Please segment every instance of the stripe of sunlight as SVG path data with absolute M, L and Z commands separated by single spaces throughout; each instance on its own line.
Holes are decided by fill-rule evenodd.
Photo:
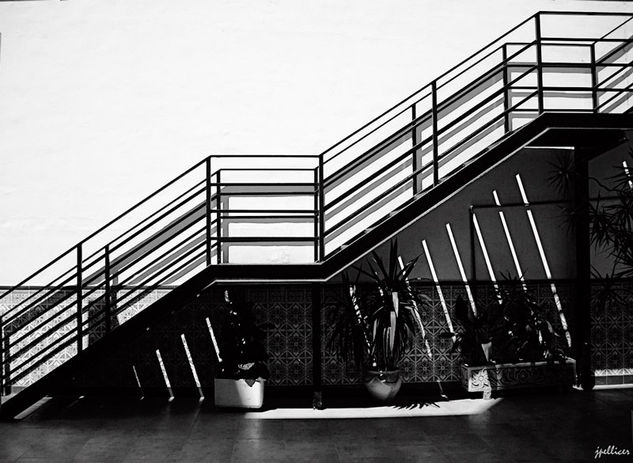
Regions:
M 416 300 L 413 298 L 414 314 L 415 318 L 418 325 L 421 331 L 422 336 L 424 340 L 424 344 L 426 352 L 429 358 L 434 366 L 433 356 L 428 339 L 426 335 L 426 331 L 423 323 L 419 313 L 419 307 Z M 404 270 L 405 266 L 402 257 L 398 255 L 398 260 L 401 270 Z M 438 377 L 436 381 L 438 385 L 441 395 L 445 395 L 441 383 Z M 411 293 L 412 291 L 410 284 L 408 276 L 405 280 L 406 287 Z
M 449 313 L 445 298 L 444 297 L 435 269 L 426 241 L 427 240 L 422 240 L 422 244 L 429 267 L 431 272 L 432 278 L 435 284 L 448 328 L 451 333 L 454 333 L 454 329 Z
M 472 311 L 475 316 L 477 315 L 476 305 L 467 279 L 465 273 L 460 254 L 456 244 L 450 223 L 446 223 L 446 228 L 453 251 L 458 267 L 461 278 L 464 283 L 468 299 L 471 306 Z
M 628 179 L 629 188 L 633 189 L 633 181 L 631 178 L 630 171 L 628 165 L 626 161 L 623 161 L 622 163 L 625 173 L 625 174 L 629 180 Z
M 135 379 L 137 383 L 139 390 L 141 394 L 140 400 L 143 400 L 144 398 L 144 394 L 142 386 L 135 366 L 136 365 L 132 365 L 132 367 Z
M 500 209 L 498 212 L 504 231 L 506 238 L 513 260 L 517 274 L 519 278 L 523 283 L 523 290 L 527 292 L 527 287 L 524 282 L 523 272 L 521 268 L 515 248 L 507 223 L 504 212 Z M 493 190 L 492 192 L 494 199 L 495 203 L 498 207 L 502 207 L 496 190 Z
M 214 332 L 211 325 L 209 317 L 205 317 L 207 318 L 205 319 L 208 329 L 214 348 L 219 363 L 223 362 L 222 361 L 222 359 L 220 355 L 219 348 Z
M 532 211 L 528 208 L 526 208 L 526 212 L 539 253 L 546 276 L 547 279 L 550 280 L 550 286 L 554 299 L 555 304 L 564 330 L 568 346 L 571 347 L 571 337 L 568 328 L 567 322 L 557 290 L 555 283 L 551 281 L 552 277 L 551 271 L 547 259 Z M 529 206 L 529 202 L 526 193 L 520 174 L 517 174 L 515 177 L 521 194 L 522 200 L 525 206 Z
M 161 354 L 159 349 L 156 349 L 156 354 L 162 373 L 165 383 L 165 384 L 170 395 L 169 399 L 167 400 L 171 402 L 174 398 L 173 392 L 170 381 L 167 374 Z
M 496 291 L 499 303 L 502 304 L 503 302 L 501 295 L 499 291 L 499 287 L 496 278 L 491 262 L 487 248 L 485 244 L 481 230 L 475 213 L 473 213 L 473 223 L 479 243 L 483 253 L 485 262 L 489 276 L 490 280 L 491 280 Z
M 182 333 L 181 336 L 182 343 L 187 357 L 192 374 L 197 388 L 200 396 L 200 401 L 204 400 L 205 396 L 204 396 L 195 365 L 193 362 L 186 338 L 184 333 Z

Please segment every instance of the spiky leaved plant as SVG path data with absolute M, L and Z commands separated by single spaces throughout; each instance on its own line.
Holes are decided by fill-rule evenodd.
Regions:
M 376 252 L 372 252 L 368 264 L 368 269 L 357 267 L 358 275 L 353 285 L 345 274 L 344 281 L 349 291 L 346 298 L 335 313 L 329 345 L 334 347 L 341 358 L 347 361 L 354 360 L 357 367 L 365 365 L 371 369 L 386 371 L 396 370 L 417 334 L 425 335 L 421 314 L 424 303 L 428 300 L 426 296 L 415 294 L 412 290 L 408 279 L 417 262 L 417 257 L 404 264 L 398 253 L 397 240 L 392 240 L 387 265 Z M 357 282 L 362 274 L 370 278 L 371 284 L 366 295 L 359 294 Z

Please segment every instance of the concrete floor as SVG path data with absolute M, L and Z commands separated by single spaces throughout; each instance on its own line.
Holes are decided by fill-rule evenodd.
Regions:
M 268 411 L 251 413 L 219 411 L 204 402 L 180 399 L 169 402 L 154 400 L 124 400 L 84 398 L 74 401 L 54 399 L 21 421 L 0 423 L 0 462 L 13 462 L 216 462 L 478 462 L 633 461 L 633 446 L 631 430 L 631 408 L 633 404 L 633 389 L 609 389 L 590 392 L 544 393 L 521 393 L 491 401 L 456 398 L 447 402 L 402 398 L 398 406 L 385 407 L 367 406 L 349 409 L 333 406 L 323 412 L 272 405 Z M 594 457 L 597 448 L 629 451 L 632 455 Z

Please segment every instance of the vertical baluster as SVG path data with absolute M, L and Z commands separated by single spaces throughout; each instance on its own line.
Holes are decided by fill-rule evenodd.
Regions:
M 418 142 L 416 120 L 417 117 L 416 112 L 416 105 L 415 103 L 411 106 L 412 118 L 412 129 L 411 133 L 412 145 L 412 173 L 413 171 L 412 183 L 413 195 L 416 195 L 418 192 L 418 176 L 417 172 L 418 168 L 418 151 L 416 147 Z
M 105 328 L 107 334 L 111 331 L 111 303 L 112 305 L 111 296 L 111 275 L 110 258 L 109 245 L 106 245 L 104 249 L 105 267 Z
M 535 20 L 535 29 L 536 51 L 537 80 L 537 91 L 538 111 L 540 115 L 544 110 L 544 98 L 543 75 L 542 45 L 541 28 L 540 13 L 538 13 L 534 16 Z
M 438 128 L 438 116 L 437 93 L 437 81 L 434 80 L 431 84 L 432 106 L 432 134 L 433 156 L 433 186 L 437 185 L 439 182 L 439 151 Z
M 318 184 L 319 198 L 318 202 L 319 230 L 319 261 L 323 261 L 325 258 L 325 196 L 324 173 L 324 160 L 323 155 L 319 155 L 318 178 Z
M 508 86 L 509 84 L 509 72 L 510 72 L 507 60 L 508 60 L 507 44 L 503 44 L 502 49 L 502 60 L 503 64 L 502 69 L 503 95 L 504 121 L 504 132 L 507 133 L 511 130 L 510 116 L 509 109 L 511 105 L 510 102 L 510 90 Z
M 313 376 L 312 380 L 313 384 L 313 408 L 318 409 L 323 409 L 322 388 L 322 329 L 321 325 L 322 321 L 322 285 L 314 282 L 311 289 L 312 317 L 312 336 Z
M 593 112 L 597 112 L 599 104 L 598 99 L 598 82 L 596 60 L 595 47 L 595 43 L 592 43 L 590 46 L 591 73 L 591 84 L 592 88 L 591 92 L 592 100 L 592 108 Z
M 211 194 L 211 159 L 209 156 L 206 160 L 206 198 L 205 203 L 206 225 L 206 261 L 207 265 L 211 265 L 212 254 L 211 249 L 212 245 L 211 238 L 211 203 L 212 199 Z
M 77 287 L 76 291 L 77 305 L 76 321 L 77 325 L 77 354 L 81 353 L 83 349 L 83 322 L 82 318 L 83 306 L 83 297 L 82 290 L 83 292 L 82 269 L 82 245 L 78 244 L 76 247 L 77 262 L 76 277 L 77 278 L 76 283 Z
M 0 360 L 1 364 L 0 369 L 0 404 L 2 403 L 1 396 L 10 394 L 9 380 L 10 376 L 9 336 L 8 332 L 8 328 L 4 326 L 3 314 L 0 313 L 0 337 L 1 355 Z
M 312 215 L 314 227 L 313 226 L 314 239 L 313 243 L 314 249 L 314 261 L 319 262 L 320 250 L 319 216 L 318 214 L 319 208 L 319 195 L 320 187 L 318 179 L 319 179 L 319 165 L 314 170 L 313 180 L 314 186 L 313 215 Z
M 216 235 L 217 239 L 216 244 L 216 249 L 217 263 L 220 264 L 222 263 L 222 244 L 221 237 L 222 239 L 221 220 L 222 207 L 221 198 L 221 182 L 220 169 L 216 173 L 216 185 L 217 183 L 216 192 Z

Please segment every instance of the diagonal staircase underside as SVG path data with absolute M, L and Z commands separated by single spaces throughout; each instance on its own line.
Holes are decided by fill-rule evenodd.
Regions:
M 71 376 L 94 358 L 164 319 L 209 286 L 219 282 L 325 282 L 447 200 L 523 148 L 530 146 L 560 146 L 580 148 L 599 154 L 626 141 L 626 132 L 633 129 L 630 99 L 633 35 L 628 30 L 633 16 L 626 14 L 537 13 L 451 70 L 318 156 L 268 157 L 209 156 L 0 297 L 5 309 L 2 319 L 2 390 L 21 384 L 25 388 L 1 401 L 0 414 L 10 418 L 54 389 L 60 378 Z M 551 20 L 606 19 L 600 33 L 594 37 L 549 37 L 546 24 Z M 253 248 L 255 254 L 270 250 L 290 256 L 283 262 L 245 262 L 240 251 Z M 555 59 L 546 50 L 573 46 L 588 52 L 588 59 Z M 154 290 L 167 285 L 173 288 L 138 312 L 131 309 Z M 574 73 L 588 79 L 587 86 L 565 86 L 565 79 Z M 87 334 L 98 325 L 104 333 L 99 339 L 87 340 Z M 577 95 L 575 105 L 559 106 L 572 95 Z M 22 300 L 15 295 L 23 288 L 32 288 Z M 243 233 L 250 227 L 256 230 L 255 234 Z

